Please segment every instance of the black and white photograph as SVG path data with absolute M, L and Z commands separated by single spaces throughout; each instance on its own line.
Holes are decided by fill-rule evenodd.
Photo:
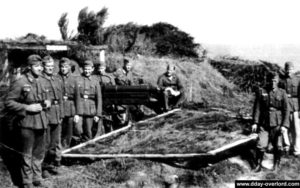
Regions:
M 283 187 L 300 187 L 300 2 L 296 0 L 129 0 L 11 0 L 1 2 L 0 11 L 0 188 L 218 188 Z

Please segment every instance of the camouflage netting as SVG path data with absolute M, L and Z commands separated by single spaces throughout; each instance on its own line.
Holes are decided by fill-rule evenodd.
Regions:
M 71 153 L 98 154 L 116 154 L 120 153 L 143 154 L 147 154 L 152 153 L 156 154 L 185 153 L 204 153 L 246 137 L 246 135 L 242 134 L 247 124 L 236 119 L 229 117 L 227 114 L 219 112 L 209 112 L 207 113 L 199 111 L 182 111 L 151 121 L 133 126 L 127 133 L 113 137 L 98 141 L 97 143 L 77 150 Z

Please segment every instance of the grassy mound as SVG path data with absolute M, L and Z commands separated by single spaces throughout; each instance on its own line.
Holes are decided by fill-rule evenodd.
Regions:
M 135 56 L 130 59 L 133 63 L 133 72 L 137 78 L 142 78 L 147 83 L 156 85 L 158 77 L 165 72 L 168 63 L 175 64 L 177 68 L 176 72 L 183 82 L 189 103 L 198 104 L 200 103 L 206 105 L 220 107 L 237 111 L 241 109 L 245 109 L 249 112 L 251 107 L 249 105 L 252 99 L 251 95 L 244 93 L 240 93 L 236 92 L 236 86 L 225 78 L 214 68 L 206 61 L 200 62 L 195 62 L 195 60 L 189 59 L 177 59 L 162 57 L 164 58 L 140 56 Z M 123 55 L 117 54 L 109 54 L 107 58 L 107 62 L 110 72 L 122 66 Z

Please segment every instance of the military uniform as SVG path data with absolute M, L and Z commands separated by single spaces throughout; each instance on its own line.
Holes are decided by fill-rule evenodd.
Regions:
M 254 123 L 258 125 L 258 136 L 259 138 L 257 144 L 257 152 L 258 166 L 257 171 L 260 171 L 261 167 L 261 163 L 264 155 L 270 143 L 273 145 L 274 149 L 273 148 L 274 156 L 274 168 L 279 165 L 281 154 L 282 149 L 283 151 L 283 143 L 281 131 L 281 127 L 289 128 L 289 116 L 288 99 L 285 91 L 279 88 L 275 88 L 274 90 L 269 91 L 264 89 L 260 89 L 256 96 L 253 115 Z
M 167 76 L 165 72 L 164 74 L 159 77 L 157 83 L 158 87 L 165 92 L 163 92 L 164 105 L 166 109 L 168 109 L 170 104 L 172 104 L 176 107 L 178 107 L 185 99 L 184 88 L 181 82 L 181 81 L 176 74 L 174 74 L 170 77 Z M 166 87 L 171 87 L 173 90 L 178 91 L 180 92 L 179 96 L 174 96 L 170 95 L 168 91 L 164 89 L 168 88 Z
M 98 75 L 99 82 L 101 86 L 110 85 L 115 85 L 115 81 L 112 75 L 108 73 L 106 73 Z
M 106 117 L 102 120 L 103 122 L 101 123 L 103 123 L 105 130 L 101 131 L 104 132 L 108 132 L 112 131 L 112 118 L 111 114 L 113 113 L 114 107 L 113 105 L 106 105 L 108 106 L 103 106 L 103 115 Z M 115 80 L 112 74 L 106 73 L 100 73 L 98 76 L 99 82 L 101 87 L 109 85 L 115 85 Z
M 26 111 L 26 105 L 37 104 L 41 104 L 44 100 L 42 93 L 42 86 L 40 82 L 39 78 L 35 78 L 31 73 L 26 73 L 28 74 L 23 75 L 17 81 L 13 82 L 11 86 L 5 102 L 7 109 L 15 113 L 16 117 L 16 124 L 19 129 L 20 135 L 20 153 L 22 153 L 21 170 L 22 180 L 22 184 L 29 186 L 34 182 L 41 181 L 41 164 L 44 158 L 45 150 L 45 140 L 48 121 L 45 111 L 37 112 L 32 112 Z M 35 55 L 31 55 L 28 59 L 28 64 L 33 64 L 41 60 L 39 56 Z
M 78 78 L 76 82 L 76 109 L 77 115 L 78 115 L 82 116 L 83 120 L 83 140 L 87 140 L 92 139 L 93 135 L 92 133 L 93 119 L 94 116 L 97 116 L 101 118 L 102 114 L 102 99 L 101 88 L 98 80 L 97 77 L 93 76 L 87 77 L 83 75 L 79 77 Z
M 61 143 L 63 148 L 67 148 L 70 146 L 73 134 L 74 119 L 74 115 L 76 115 L 75 101 L 75 97 L 76 77 L 69 73 L 69 74 L 64 76 L 64 75 L 59 74 L 58 77 L 62 85 L 62 93 L 63 97 L 62 108 L 64 112 L 64 117 L 62 123 Z
M 63 101 L 62 94 L 62 90 L 63 90 L 61 81 L 59 80 L 57 76 L 49 76 L 44 73 L 41 77 L 42 86 L 43 86 L 42 94 L 47 100 L 51 101 L 51 106 L 46 111 L 49 121 L 47 133 L 47 150 L 43 165 L 48 171 L 52 166 L 52 165 L 56 166 L 60 166 L 61 156 L 61 121 L 64 116 L 64 112 L 62 106 Z
M 299 91 L 300 87 L 300 76 L 294 75 L 290 76 L 285 76 L 281 79 L 279 83 L 279 87 L 282 88 L 286 91 L 288 98 L 289 107 L 290 111 L 290 120 L 292 137 L 293 149 L 294 154 L 296 155 L 300 155 L 300 130 L 299 109 L 299 99 L 300 95 Z
M 277 138 L 281 136 L 279 131 L 281 126 L 289 128 L 289 116 L 288 101 L 287 96 L 284 90 L 278 88 L 274 91 L 267 92 L 263 88 L 259 94 L 256 106 L 254 113 L 254 123 L 259 125 L 259 137 L 258 148 L 264 150 L 267 148 L 269 140 L 269 133 L 270 135 L 270 142 L 272 142 L 274 147 L 279 147 L 279 149 L 282 149 L 282 141 Z
M 133 85 L 133 75 L 131 71 L 127 72 L 122 68 L 118 69 L 115 73 L 115 81 L 116 85 L 129 85 L 127 86 Z

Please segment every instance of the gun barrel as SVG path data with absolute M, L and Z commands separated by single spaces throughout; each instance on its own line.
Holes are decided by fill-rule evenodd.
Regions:
M 151 97 L 152 97 L 156 98 L 159 91 L 156 87 L 149 85 L 138 85 L 136 86 L 103 86 L 102 89 L 102 93 L 104 104 L 126 105 L 135 104 L 145 104 L 149 103 Z

